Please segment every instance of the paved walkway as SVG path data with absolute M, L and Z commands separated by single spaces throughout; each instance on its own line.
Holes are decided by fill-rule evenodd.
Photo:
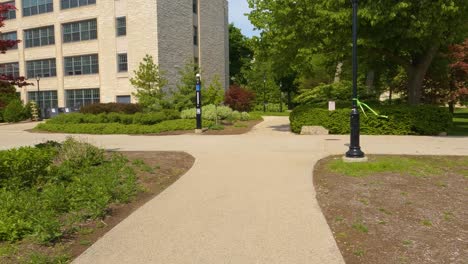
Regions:
M 160 137 L 144 136 L 78 136 L 108 149 L 123 150 L 175 150 L 185 151 L 196 157 L 196 163 L 190 171 L 165 191 L 142 207 L 108 233 L 73 263 L 166 263 L 170 264 L 187 263 L 215 264 L 226 263 L 240 264 L 263 263 L 325 264 L 330 263 L 343 263 L 342 257 L 317 203 L 312 182 L 312 169 L 317 160 L 332 154 L 343 154 L 347 149 L 348 136 L 298 136 L 288 132 L 288 119 L 283 117 L 268 117 L 248 134 L 237 136 L 211 136 L 189 135 Z M 362 136 L 363 151 L 375 154 L 468 155 L 468 138 L 379 136 Z M 0 126 L 1 149 L 38 143 L 44 140 L 63 140 L 67 135 L 53 134 L 35 134 L 22 131 L 31 128 L 31 124 Z

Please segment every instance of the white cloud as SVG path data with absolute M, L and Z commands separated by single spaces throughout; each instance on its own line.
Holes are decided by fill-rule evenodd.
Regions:
M 229 0 L 229 19 L 230 23 L 234 23 L 236 27 L 240 28 L 241 29 L 243 34 L 249 37 L 253 36 L 254 35 L 259 35 L 259 32 L 253 30 L 254 28 L 250 22 L 245 14 L 250 12 L 250 10 L 248 6 L 247 0 Z

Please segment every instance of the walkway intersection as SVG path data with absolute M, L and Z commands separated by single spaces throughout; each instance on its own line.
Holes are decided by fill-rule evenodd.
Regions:
M 97 242 L 73 263 L 201 263 L 205 264 L 236 263 L 280 263 L 311 264 L 344 263 L 336 243 L 316 200 L 312 180 L 312 171 L 315 163 L 326 156 L 343 154 L 347 149 L 348 136 L 299 136 L 288 132 L 288 117 L 267 117 L 248 134 L 231 136 L 186 135 L 178 136 L 130 136 L 120 135 L 98 136 L 83 135 L 77 136 L 107 149 L 131 151 L 184 151 L 196 157 L 195 165 L 187 174 L 158 196 L 136 211 Z M 362 136 L 363 151 L 374 154 L 462 155 L 468 155 L 468 138 L 385 136 Z M 67 136 L 62 134 L 36 134 L 23 131 L 32 128 L 34 123 L 0 127 L 1 149 L 35 144 L 48 140 L 63 140 Z

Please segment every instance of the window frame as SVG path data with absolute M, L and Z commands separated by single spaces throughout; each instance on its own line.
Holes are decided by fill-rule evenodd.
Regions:
M 117 56 L 117 69 L 119 73 L 123 73 L 128 72 L 128 53 L 118 53 Z M 124 55 L 125 57 L 125 62 L 121 61 L 121 59 Z M 123 68 L 121 67 L 122 65 L 123 67 Z
M 64 76 L 75 76 L 88 75 L 99 74 L 99 54 L 85 54 L 87 55 L 70 56 L 64 57 Z M 85 66 L 89 66 L 86 69 Z
M 46 46 L 54 45 L 56 44 L 55 39 L 55 29 L 54 25 L 50 25 L 50 26 L 41 27 L 28 29 L 25 29 L 23 33 L 24 35 L 24 48 L 32 48 Z M 33 36 L 31 39 L 28 39 L 28 35 L 31 31 L 32 36 Z M 45 38 L 47 39 L 47 43 L 45 44 L 42 43 L 44 39 Z M 43 35 L 43 30 L 46 30 L 46 36 Z M 35 40 L 37 40 L 37 45 L 35 44 Z M 37 35 L 37 38 L 33 37 L 36 35 Z M 36 30 L 38 34 L 35 34 Z
M 121 16 L 123 17 L 117 17 L 116 20 L 116 36 L 118 37 L 122 37 L 127 35 L 127 21 L 126 16 Z M 124 24 L 121 24 L 122 23 Z
M 40 4 L 40 0 L 21 0 L 22 2 L 22 17 L 26 17 L 43 14 L 52 12 L 54 11 L 53 6 L 53 0 L 41 0 L 44 1 L 44 4 Z M 25 2 L 29 2 L 27 6 Z M 32 4 L 35 2 L 37 4 Z M 28 12 L 25 11 L 28 10 Z
M 50 58 L 46 59 L 43 59 L 26 61 L 26 77 L 29 79 L 33 79 L 39 76 L 42 78 L 52 78 L 57 76 L 57 70 L 56 58 Z M 49 66 L 45 72 L 44 63 L 47 62 Z M 36 69 L 37 63 L 40 63 L 40 68 Z M 31 72 L 30 65 L 31 67 L 32 65 L 32 75 Z M 47 76 L 43 73 L 48 72 Z
M 90 19 L 78 21 L 67 23 L 61 24 L 62 30 L 62 41 L 64 44 L 69 43 L 85 41 L 92 41 L 98 39 L 98 29 L 97 20 L 96 18 Z M 87 30 L 82 30 L 84 26 Z M 88 36 L 85 39 L 84 36 Z

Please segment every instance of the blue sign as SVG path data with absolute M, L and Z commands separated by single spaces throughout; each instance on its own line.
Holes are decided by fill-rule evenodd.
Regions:
M 201 91 L 201 86 L 202 85 L 198 84 L 196 86 L 196 91 Z

